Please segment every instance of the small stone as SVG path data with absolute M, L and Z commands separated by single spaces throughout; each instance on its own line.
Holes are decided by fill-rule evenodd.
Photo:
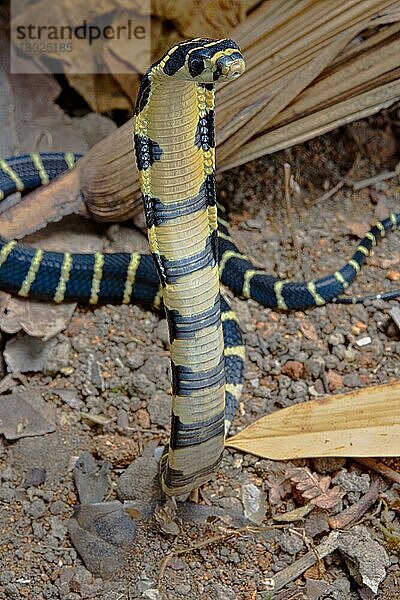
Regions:
M 303 540 L 299 537 L 293 534 L 289 533 L 283 533 L 279 541 L 280 546 L 283 551 L 293 556 L 299 552 L 304 548 L 304 544 Z
M 346 387 L 355 388 L 360 387 L 361 383 L 359 375 L 357 372 L 353 372 L 347 374 L 343 376 L 343 383 Z
M 14 473 L 11 467 L 6 467 L 0 474 L 1 479 L 5 481 L 12 481 L 14 478 Z
M 341 333 L 332 333 L 328 338 L 328 344 L 330 344 L 332 346 L 336 346 L 340 344 L 343 344 L 345 340 L 344 335 Z
M 35 499 L 30 505 L 28 512 L 29 515 L 36 519 L 42 517 L 46 514 L 47 510 L 45 503 L 40 499 Z
M 356 341 L 357 346 L 362 347 L 371 344 L 372 340 L 369 336 L 366 336 L 357 340 Z
M 170 342 L 169 337 L 169 333 L 166 319 L 161 319 L 156 327 L 154 332 L 154 336 L 156 339 L 160 339 L 163 343 L 165 347 L 168 347 Z
M 13 502 L 15 498 L 15 491 L 7 484 L 3 484 L 5 485 L 0 486 L 0 501 L 5 502 Z
M 137 373 L 131 377 L 128 386 L 128 392 L 132 395 L 137 396 L 143 400 L 148 400 L 155 393 L 156 389 L 155 383 L 149 380 L 144 373 Z
M 59 514 L 68 513 L 70 509 L 66 503 L 60 500 L 57 500 L 51 504 L 50 508 L 50 512 L 55 515 Z
M 237 597 L 236 592 L 232 589 L 225 585 L 216 583 L 208 587 L 207 588 L 207 598 L 210 600 L 235 600 Z
M 304 378 L 305 373 L 305 366 L 302 362 L 295 360 L 288 360 L 282 368 L 282 373 L 296 380 Z
M 344 468 L 336 477 L 332 479 L 332 483 L 339 486 L 346 491 L 346 495 L 351 503 L 358 501 L 361 495 L 367 492 L 370 486 L 370 476 L 364 473 L 359 475 L 355 472 L 348 472 Z
M 143 408 L 141 408 L 136 411 L 135 415 L 136 421 L 139 427 L 143 429 L 149 429 L 151 425 L 150 416 L 147 410 Z
M 20 598 L 21 597 L 17 585 L 12 583 L 8 583 L 5 587 L 4 590 L 6 598 L 8 598 L 12 600 L 16 600 Z
M 37 487 L 44 483 L 46 478 L 46 470 L 42 467 L 30 467 L 28 471 L 24 481 L 22 484 L 23 488 L 33 487 Z
M 13 572 L 9 570 L 3 570 L 5 571 L 0 571 L 0 583 L 4 585 L 11 582 L 15 576 Z
M 328 385 L 330 391 L 334 391 L 343 387 L 343 380 L 340 374 L 330 369 L 328 371 L 326 376 Z
M 378 591 L 379 585 L 386 576 L 386 569 L 390 564 L 390 560 L 384 547 L 374 540 L 367 527 L 360 525 L 356 525 L 347 531 L 343 531 L 339 540 L 339 550 L 346 562 L 349 570 L 356 581 L 361 585 L 366 585 L 375 595 Z
M 135 440 L 116 433 L 114 434 L 109 433 L 109 434 L 98 435 L 93 440 L 92 445 L 93 453 L 97 456 L 102 458 L 110 462 L 114 465 L 119 467 L 128 465 L 139 454 L 139 449 Z
M 128 428 L 130 423 L 128 414 L 125 409 L 121 408 L 118 409 L 117 418 L 117 425 L 119 429 L 123 430 Z
M 170 396 L 161 390 L 156 390 L 155 394 L 149 398 L 147 402 L 147 406 L 151 421 L 154 424 L 162 426 L 166 426 L 169 425 L 171 418 L 171 401 Z
M 153 500 L 159 491 L 158 482 L 158 461 L 152 457 L 139 457 L 132 462 L 126 470 L 120 477 L 117 482 L 117 491 L 118 495 L 121 500 L 132 500 L 149 501 Z
M 135 370 L 141 367 L 144 363 L 144 357 L 143 353 L 136 352 L 131 354 L 127 358 L 126 362 L 130 369 Z

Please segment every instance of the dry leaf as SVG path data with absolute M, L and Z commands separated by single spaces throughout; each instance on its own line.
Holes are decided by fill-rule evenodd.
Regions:
M 277 411 L 258 420 L 236 435 L 226 440 L 226 445 L 265 458 L 276 460 L 326 456 L 359 457 L 400 456 L 400 381 L 388 384 L 375 386 L 342 394 L 332 395 Z
M 340 500 L 344 494 L 339 485 L 329 489 L 331 478 L 330 476 L 321 476 L 312 472 L 306 467 L 296 467 L 288 470 L 286 474 L 289 479 L 296 484 L 296 488 L 301 492 L 303 498 L 311 500 L 311 503 L 320 508 L 325 509 L 333 508 Z
M 200 37 L 210 37 L 215 38 L 226 37 L 233 28 L 244 19 L 246 7 L 241 0 L 192 0 L 192 2 L 187 2 L 187 0 L 176 0 L 172 2 L 169 0 L 152 0 L 152 13 L 162 18 L 172 22 L 183 38 Z
M 0 126 L 2 133 L 0 141 L 0 156 L 3 157 L 36 150 L 44 151 L 72 151 L 78 153 L 84 153 L 87 149 L 87 145 L 81 132 L 72 119 L 62 111 L 55 101 L 62 89 L 56 80 L 43 74 L 27 75 L 18 75 L 10 74 L 9 42 L 2 27 L 2 33 L 0 37 L 0 82 L 2 92 L 0 106 Z

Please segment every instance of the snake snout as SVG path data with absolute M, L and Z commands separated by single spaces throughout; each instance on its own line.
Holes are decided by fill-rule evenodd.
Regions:
M 245 68 L 245 64 L 243 59 L 231 56 L 222 56 L 216 61 L 217 63 L 219 75 L 218 79 L 227 81 L 228 80 L 232 80 L 237 78 L 244 72 Z

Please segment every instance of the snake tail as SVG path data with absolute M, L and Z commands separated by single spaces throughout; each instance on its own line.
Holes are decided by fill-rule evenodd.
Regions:
M 164 492 L 170 495 L 183 495 L 208 480 L 221 462 L 224 445 L 225 399 L 225 373 L 223 332 L 221 318 L 218 263 L 217 212 L 214 173 L 215 168 L 214 111 L 214 82 L 235 79 L 244 71 L 244 61 L 237 44 L 230 40 L 195 39 L 175 46 L 149 69 L 142 80 L 135 111 L 134 140 L 150 248 L 161 284 L 163 301 L 169 329 L 172 378 L 172 418 L 170 444 L 161 465 L 161 479 Z

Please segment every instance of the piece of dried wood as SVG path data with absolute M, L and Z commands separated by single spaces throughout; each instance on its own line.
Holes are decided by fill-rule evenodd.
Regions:
M 359 500 L 337 515 L 333 516 L 328 519 L 329 526 L 333 529 L 342 529 L 353 522 L 357 522 L 376 501 L 378 499 L 381 482 L 381 480 L 375 477 L 367 493 L 362 496 Z
M 322 559 L 332 553 L 338 548 L 339 542 L 339 532 L 332 532 L 316 547 L 298 559 L 289 566 L 276 574 L 272 579 L 273 591 L 278 591 L 301 575 L 309 568 Z
M 365 467 L 377 473 L 383 477 L 390 480 L 400 484 L 400 474 L 396 471 L 382 462 L 378 460 L 371 458 L 355 458 L 356 462 Z

